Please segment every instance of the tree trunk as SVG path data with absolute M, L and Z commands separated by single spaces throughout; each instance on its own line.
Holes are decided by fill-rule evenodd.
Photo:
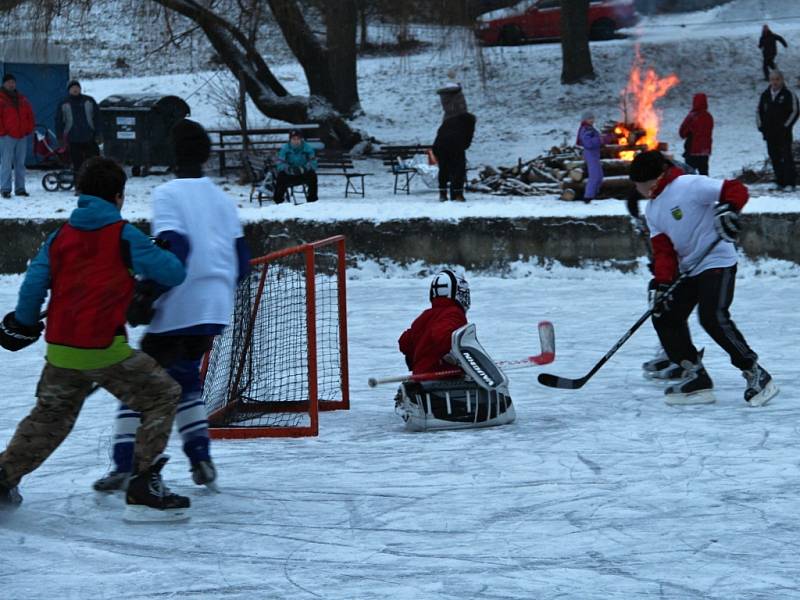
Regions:
M 324 12 L 327 36 L 327 45 L 323 46 L 306 21 L 296 0 L 267 0 L 287 43 L 304 70 L 311 96 L 318 96 L 330 102 L 333 108 L 346 115 L 352 115 L 360 109 L 356 76 L 356 35 L 357 9 L 355 0 L 341 0 L 326 5 Z
M 562 69 L 561 84 L 572 84 L 595 78 L 591 57 L 588 35 L 588 20 L 589 0 L 562 0 L 561 15 Z
M 242 31 L 210 9 L 201 6 L 193 0 L 151 0 L 169 9 L 173 10 L 192 20 L 200 27 L 219 56 L 234 75 L 240 75 L 249 96 L 261 112 L 267 116 L 292 123 L 319 122 L 321 127 L 321 137 L 327 146 L 350 148 L 360 140 L 360 135 L 351 129 L 338 112 L 322 98 L 313 96 L 309 98 L 290 95 L 274 75 L 255 46 Z

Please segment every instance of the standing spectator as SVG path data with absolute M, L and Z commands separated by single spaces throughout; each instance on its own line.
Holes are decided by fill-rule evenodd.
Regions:
M 708 111 L 707 95 L 703 93 L 694 94 L 692 109 L 681 124 L 679 131 L 680 138 L 685 139 L 685 146 L 684 157 L 687 163 L 701 175 L 709 175 L 709 159 L 712 147 L 712 137 L 714 122 L 712 115 Z
M 784 38 L 772 32 L 766 23 L 762 29 L 762 33 L 759 42 L 759 48 L 761 48 L 763 57 L 763 69 L 765 80 L 769 80 L 770 71 L 776 69 L 775 59 L 777 55 L 777 42 L 780 42 L 786 49 L 788 46 Z
M 17 196 L 29 196 L 25 188 L 25 179 L 26 173 L 25 166 L 28 144 L 28 137 L 33 131 L 35 123 L 32 106 L 25 96 L 17 91 L 15 75 L 7 73 L 3 76 L 2 87 L 0 94 L 0 192 L 3 198 L 10 198 L 12 189 L 11 172 L 14 171 L 14 191 Z
M 603 173 L 601 159 L 601 149 L 606 141 L 600 133 L 594 126 L 595 116 L 591 110 L 586 110 L 582 114 L 576 142 L 577 145 L 583 147 L 583 155 L 586 163 L 588 175 L 583 198 L 585 203 L 590 203 L 598 194 L 603 182 Z
M 61 103 L 56 115 L 56 132 L 58 139 L 67 144 L 69 152 L 73 165 L 73 171 L 77 174 L 81 166 L 86 159 L 99 155 L 98 142 L 99 108 L 93 97 L 82 94 L 81 84 L 74 79 L 67 86 L 68 95 Z
M 290 132 L 289 142 L 280 149 L 277 162 L 277 179 L 275 189 L 274 202 L 278 204 L 284 202 L 288 187 L 303 184 L 307 189 L 307 202 L 315 202 L 318 198 L 318 181 L 316 172 L 317 166 L 314 148 L 303 139 L 303 134 L 301 130 L 295 129 Z
M 437 90 L 444 112 L 443 121 L 438 130 L 433 146 L 433 152 L 438 162 L 439 168 L 439 181 L 440 201 L 448 201 L 448 182 L 450 187 L 450 199 L 454 201 L 464 201 L 464 184 L 466 177 L 466 150 L 470 147 L 473 138 L 476 120 L 475 116 L 468 112 L 465 98 L 461 86 L 457 84 L 451 84 Z
M 762 94 L 759 103 L 757 113 L 757 126 L 767 144 L 767 148 L 776 178 L 776 186 L 775 191 L 781 191 L 788 187 L 794 192 L 796 183 L 796 173 L 792 149 L 793 135 L 792 131 L 800 113 L 797 96 L 785 86 L 783 74 L 777 69 L 771 72 L 769 77 L 770 85 Z

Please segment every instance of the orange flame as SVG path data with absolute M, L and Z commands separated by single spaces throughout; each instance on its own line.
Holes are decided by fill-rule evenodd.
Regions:
M 636 145 L 646 145 L 648 149 L 657 149 L 659 144 L 658 139 L 658 133 L 661 122 L 660 112 L 655 107 L 655 103 L 680 81 L 674 73 L 663 78 L 659 77 L 653 68 L 647 68 L 642 77 L 643 61 L 637 45 L 635 59 L 633 63 L 626 88 L 622 91 L 624 120 L 629 123 L 635 123 L 645 131 L 645 135 L 636 140 Z M 626 160 L 633 160 L 635 151 L 625 151 L 620 153 L 620 157 Z M 620 132 L 625 140 L 629 139 L 629 131 L 625 130 Z M 626 143 L 621 140 L 620 144 Z

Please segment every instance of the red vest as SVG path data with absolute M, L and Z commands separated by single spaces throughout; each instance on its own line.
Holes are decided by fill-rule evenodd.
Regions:
M 96 230 L 87 231 L 77 229 L 68 224 L 63 225 L 50 246 L 49 255 L 52 285 L 45 336 L 48 343 L 86 349 L 102 349 L 110 346 L 115 336 L 125 332 L 126 312 L 133 295 L 134 280 L 123 260 L 121 248 L 121 232 L 126 222 L 122 220 Z

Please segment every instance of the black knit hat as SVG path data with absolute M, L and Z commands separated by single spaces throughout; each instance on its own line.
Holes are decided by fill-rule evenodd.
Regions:
M 80 88 L 82 87 L 79 81 L 77 80 L 71 80 L 67 85 L 67 91 L 69 91 L 73 86 L 77 86 Z
M 16 77 L 11 73 L 8 72 L 4 74 L 2 81 L 2 83 L 4 83 L 10 80 L 16 81 Z
M 172 127 L 171 134 L 176 166 L 203 165 L 210 157 L 210 139 L 204 128 L 197 122 L 187 119 L 181 119 Z
M 631 165 L 629 175 L 630 179 L 634 182 L 645 182 L 657 179 L 664 173 L 669 165 L 669 163 L 662 153 L 657 150 L 651 150 L 636 155 Z
M 304 137 L 303 131 L 300 129 L 292 129 L 289 134 L 289 138 L 296 137 L 303 139 Z

